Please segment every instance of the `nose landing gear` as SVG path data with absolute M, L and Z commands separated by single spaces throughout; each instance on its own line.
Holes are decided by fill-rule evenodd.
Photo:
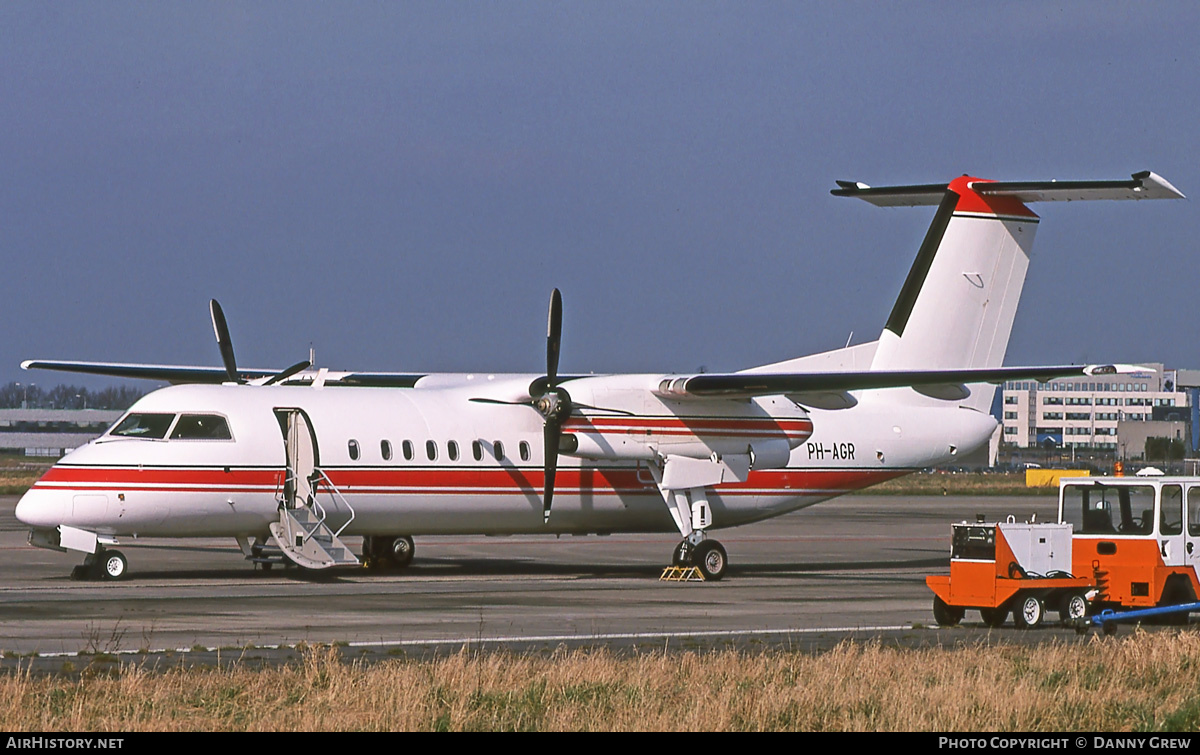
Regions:
M 87 555 L 83 564 L 75 566 L 71 573 L 71 579 L 79 581 L 92 581 L 107 580 L 116 581 L 123 580 L 127 575 L 128 565 L 127 558 L 118 550 L 98 547 L 96 553 Z

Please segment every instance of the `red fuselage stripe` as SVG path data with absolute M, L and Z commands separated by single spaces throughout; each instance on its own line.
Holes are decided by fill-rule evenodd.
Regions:
M 35 488 L 46 490 L 90 491 L 233 492 L 270 492 L 280 487 L 284 470 L 256 469 L 231 470 L 195 468 L 183 469 L 90 468 L 56 466 L 35 484 Z M 463 469 L 326 469 L 331 480 L 342 492 L 372 492 L 398 494 L 525 494 L 539 491 L 544 483 L 544 471 L 539 468 L 511 468 Z M 908 470 L 814 470 L 784 469 L 753 471 L 746 482 L 721 484 L 716 491 L 722 494 L 794 495 L 813 490 L 854 490 L 905 474 Z M 647 469 L 583 469 L 559 468 L 555 488 L 562 492 L 658 492 Z

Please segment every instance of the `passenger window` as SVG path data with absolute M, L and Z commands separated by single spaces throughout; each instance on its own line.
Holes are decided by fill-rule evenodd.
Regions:
M 493 452 L 494 456 L 497 461 L 502 461 L 504 458 L 504 453 L 503 444 L 499 441 L 493 441 Z
M 1182 488 L 1178 485 L 1164 485 L 1161 490 L 1160 513 L 1160 535 L 1180 535 L 1183 529 Z
M 530 444 L 526 441 L 521 441 L 519 445 L 519 454 L 522 461 L 529 461 L 530 457 Z
M 231 434 L 225 418 L 217 415 L 182 414 L 170 436 L 171 440 L 186 439 L 231 440 Z
M 476 461 L 481 461 L 483 452 L 482 449 L 482 443 L 477 440 L 472 442 L 472 450 L 473 456 Z
M 142 438 L 163 439 L 176 415 L 172 414 L 136 413 L 127 415 L 109 434 L 115 436 Z
M 447 445 L 449 461 L 457 461 L 459 456 L 459 448 L 456 441 L 449 441 Z
M 404 440 L 402 443 L 402 452 L 405 460 L 410 461 L 414 459 L 414 450 L 412 442 L 409 440 Z
M 426 451 L 428 460 L 433 461 L 437 459 L 437 446 L 435 441 L 429 440 L 426 444 Z
M 383 460 L 387 461 L 391 460 L 393 452 L 391 443 L 387 440 L 381 440 L 381 453 Z
M 360 450 L 359 443 L 355 440 L 349 440 L 348 445 L 349 456 L 352 461 L 358 460 L 360 456 Z

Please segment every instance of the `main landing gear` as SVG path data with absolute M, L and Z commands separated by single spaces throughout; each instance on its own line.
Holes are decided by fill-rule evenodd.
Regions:
M 680 567 L 696 567 L 707 581 L 720 581 L 725 575 L 728 563 L 728 557 L 725 548 L 716 540 L 702 539 L 694 544 L 690 538 L 682 540 L 676 547 L 672 557 L 672 565 Z
M 415 552 L 415 547 L 412 537 L 405 535 L 395 536 L 364 536 L 362 552 L 363 562 L 367 568 L 375 570 L 402 569 L 408 566 L 412 562 Z
M 70 579 L 81 581 L 88 581 L 109 580 L 116 581 L 124 579 L 127 575 L 127 559 L 120 551 L 98 547 L 96 554 L 87 554 L 84 563 L 73 568 Z

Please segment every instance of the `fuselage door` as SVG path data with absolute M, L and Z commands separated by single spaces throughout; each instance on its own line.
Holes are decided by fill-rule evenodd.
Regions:
M 274 411 L 279 422 L 285 446 L 287 471 L 284 484 L 284 499 L 288 509 L 311 505 L 318 477 L 319 453 L 316 436 L 310 419 L 302 409 L 294 408 L 276 408 Z

